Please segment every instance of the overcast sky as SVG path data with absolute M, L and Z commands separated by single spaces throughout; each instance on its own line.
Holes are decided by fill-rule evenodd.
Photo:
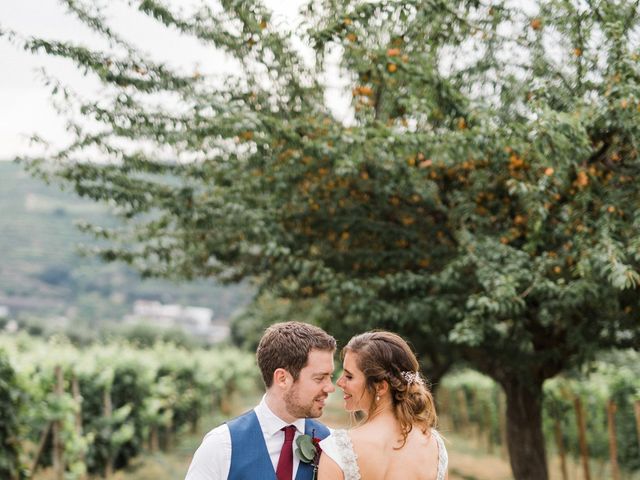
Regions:
M 62 145 L 69 138 L 64 130 L 64 121 L 51 106 L 49 90 L 44 85 L 37 69 L 44 67 L 51 73 L 79 89 L 83 93 L 90 94 L 99 90 L 99 83 L 81 76 L 70 61 L 49 58 L 41 54 L 35 55 L 19 50 L 0 36 L 0 143 L 0 160 L 5 160 L 30 151 L 28 137 L 35 132 L 55 144 Z M 104 1 L 99 3 L 110 6 L 106 12 L 112 20 L 111 25 L 120 33 L 147 52 L 154 58 L 192 71 L 196 69 L 203 73 L 213 73 L 225 66 L 224 58 L 213 49 L 203 47 L 197 40 L 179 36 L 126 5 L 125 1 Z M 72 16 L 65 13 L 65 8 L 56 0 L 15 0 L 5 2 L 0 14 L 0 27 L 14 30 L 25 36 L 40 36 L 44 38 L 72 40 L 98 47 L 105 44 Z M 265 0 L 266 4 L 274 10 L 274 22 L 284 22 L 292 26 L 299 22 L 296 13 L 302 0 Z M 172 4 L 186 8 L 193 4 L 193 0 L 171 0 Z

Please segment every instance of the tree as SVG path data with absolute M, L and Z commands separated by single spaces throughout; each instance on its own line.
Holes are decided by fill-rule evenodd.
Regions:
M 549 0 L 530 3 L 526 11 L 507 2 L 421 0 L 360 2 L 315 1 L 303 8 L 306 40 L 315 55 L 310 61 L 292 45 L 291 33 L 274 28 L 269 11 L 255 0 L 225 0 L 182 17 L 158 1 L 140 0 L 137 9 L 165 24 L 225 52 L 236 61 L 241 73 L 220 83 L 196 74 L 178 73 L 143 56 L 108 26 L 98 13 L 77 1 L 65 2 L 78 18 L 111 41 L 114 49 L 102 52 L 71 43 L 7 36 L 31 50 L 68 58 L 106 84 L 105 99 L 78 101 L 63 85 L 54 87 L 81 116 L 102 127 L 96 132 L 71 121 L 76 140 L 56 155 L 53 173 L 49 161 L 30 161 L 34 171 L 60 178 L 80 195 L 117 204 L 125 221 L 119 230 L 86 225 L 110 245 L 96 253 L 107 261 L 127 261 L 146 275 L 185 278 L 214 276 L 229 282 L 252 276 L 275 294 L 295 298 L 321 297 L 343 329 L 389 328 L 403 334 L 445 366 L 454 358 L 463 358 L 502 384 L 507 398 L 509 455 L 517 480 L 548 478 L 541 426 L 542 384 L 565 368 L 587 362 L 599 348 L 638 346 L 640 223 L 637 144 L 639 131 L 638 8 L 635 2 Z M 351 93 L 351 118 L 339 121 L 327 105 L 324 77 L 335 58 Z M 89 149 L 101 151 L 107 161 L 87 162 L 82 156 Z
M 315 324 L 326 324 L 331 323 L 329 319 L 322 318 L 328 314 L 322 302 L 312 299 L 308 299 L 292 301 L 285 298 L 273 298 L 267 292 L 256 298 L 249 306 L 233 318 L 230 323 L 230 336 L 233 344 L 248 351 L 255 352 L 262 336 L 267 327 L 277 322 L 290 321 L 303 321 Z M 332 335 L 336 336 L 336 331 L 332 328 Z M 341 338 L 337 337 L 339 343 Z

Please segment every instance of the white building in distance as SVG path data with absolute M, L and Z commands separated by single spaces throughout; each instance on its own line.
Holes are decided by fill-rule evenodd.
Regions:
M 209 343 L 216 343 L 224 340 L 229 337 L 230 330 L 228 325 L 213 324 L 213 309 L 172 304 L 165 305 L 157 301 L 139 300 L 134 303 L 132 314 L 125 316 L 124 322 L 128 324 L 146 324 L 165 329 L 179 328 L 192 335 L 203 339 Z

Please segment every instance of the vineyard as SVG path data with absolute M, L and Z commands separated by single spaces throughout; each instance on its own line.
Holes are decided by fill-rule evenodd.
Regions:
M 145 450 L 170 449 L 179 433 L 195 430 L 201 417 L 208 413 L 228 414 L 233 394 L 256 391 L 257 373 L 252 355 L 231 349 L 203 350 L 188 350 L 169 344 L 158 344 L 145 350 L 124 342 L 98 345 L 79 350 L 62 337 L 45 341 L 25 336 L 12 337 L 0 336 L 0 478 L 14 480 L 31 477 L 40 467 L 52 467 L 56 478 L 69 480 L 86 478 L 88 474 L 109 477 L 116 470 L 126 467 L 130 461 Z
M 598 362 L 588 376 L 558 377 L 546 382 L 544 388 L 544 409 L 543 426 L 548 451 L 559 458 L 557 472 L 551 472 L 554 478 L 608 479 L 635 478 L 640 472 L 640 376 L 637 371 L 640 363 L 637 353 L 621 352 L 617 362 Z M 477 439 L 489 454 L 501 453 L 506 458 L 506 424 L 505 417 L 506 403 L 500 387 L 489 378 L 470 370 L 465 370 L 445 377 L 438 394 L 441 412 L 449 424 L 445 427 L 458 434 L 466 434 Z M 578 472 L 570 475 L 569 463 L 579 464 Z
M 189 350 L 165 342 L 146 348 L 122 341 L 77 348 L 62 336 L 46 341 L 25 335 L 0 337 L 0 479 L 18 480 L 36 476 L 39 470 L 48 469 L 55 478 L 73 480 L 90 476 L 111 477 L 115 471 L 127 467 L 141 453 L 172 449 L 181 434 L 197 431 L 199 419 L 212 414 L 220 419 L 230 417 L 232 397 L 237 394 L 256 395 L 258 378 L 252 355 L 230 348 Z M 543 426 L 549 455 L 553 479 L 637 479 L 640 472 L 640 363 L 637 352 L 618 352 L 614 360 L 595 363 L 589 374 L 558 377 L 545 383 Z M 461 370 L 445 377 L 437 393 L 444 432 L 475 439 L 487 453 L 507 457 L 504 395 L 498 385 L 487 377 L 470 370 Z

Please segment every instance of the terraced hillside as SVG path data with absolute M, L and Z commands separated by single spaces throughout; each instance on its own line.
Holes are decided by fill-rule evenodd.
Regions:
M 60 315 L 95 322 L 116 320 L 129 311 L 135 299 L 151 299 L 214 308 L 216 318 L 227 318 L 237 309 L 249 301 L 251 290 L 245 286 L 222 287 L 211 281 L 202 281 L 189 284 L 177 284 L 167 281 L 140 279 L 135 272 L 120 264 L 106 264 L 79 254 L 79 245 L 91 245 L 95 240 L 77 229 L 75 223 L 80 220 L 95 221 L 103 225 L 116 221 L 105 206 L 80 199 L 71 192 L 61 191 L 57 185 L 48 185 L 30 176 L 20 165 L 10 162 L 0 162 L 0 305 L 8 306 L 13 315 L 55 316 Z

